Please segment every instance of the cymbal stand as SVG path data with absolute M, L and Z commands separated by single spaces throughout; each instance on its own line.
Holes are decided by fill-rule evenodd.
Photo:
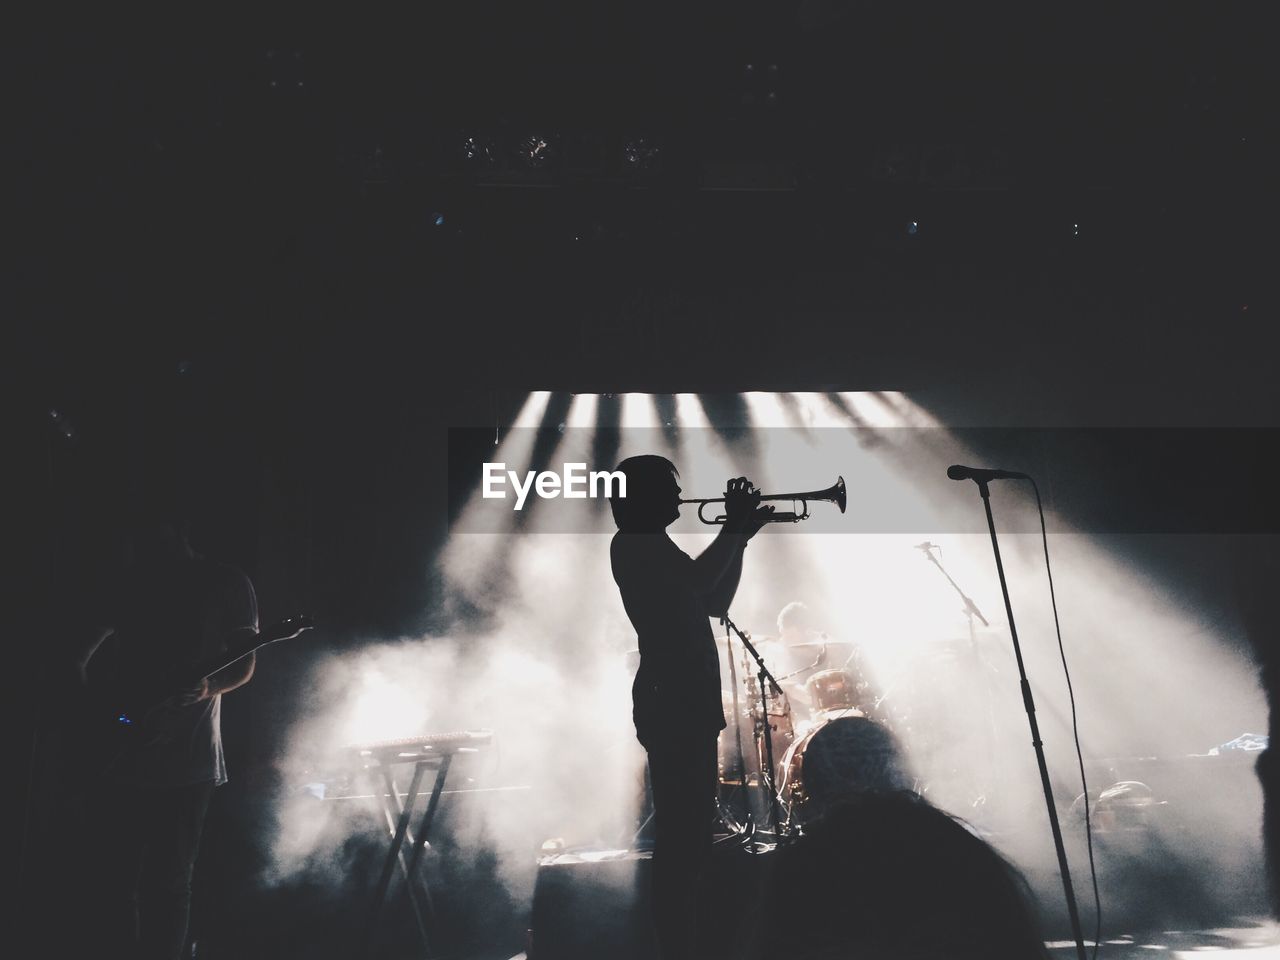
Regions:
M 971 598 L 966 595 L 962 589 L 934 555 L 933 550 L 938 548 L 930 542 L 917 546 L 924 552 L 928 559 L 942 574 L 951 586 L 961 598 L 964 605 L 962 609 L 968 620 L 970 641 L 972 646 L 976 649 L 976 633 L 974 625 L 974 619 L 981 621 L 984 626 L 989 627 L 989 623 Z
M 751 642 L 748 636 L 736 626 L 726 614 L 720 619 L 729 631 L 736 634 L 746 650 L 756 662 L 758 669 L 758 684 L 760 693 L 765 753 L 765 768 L 761 774 L 762 786 L 766 789 L 769 800 L 769 811 L 773 824 L 774 838 L 780 841 L 783 837 L 784 821 L 782 816 L 774 778 L 774 758 L 772 746 L 772 726 L 769 720 L 768 703 L 768 691 L 771 686 L 780 698 L 786 695 L 767 668 L 762 657 Z
M 967 595 L 934 554 L 937 545 L 927 542 L 917 546 L 944 577 L 961 599 L 963 605 L 961 611 L 966 617 L 970 644 L 970 650 L 980 670 L 984 662 L 979 654 L 976 634 L 975 619 L 981 622 L 985 628 L 991 625 L 972 599 Z M 997 748 L 998 738 L 993 705 L 994 701 L 990 688 L 990 679 L 984 671 L 983 675 L 986 681 L 987 695 L 983 698 L 986 705 L 987 735 L 990 739 L 987 754 L 989 773 L 993 788 L 1000 779 L 996 758 L 999 752 Z M 986 804 L 985 793 L 982 798 L 982 804 Z
M 731 812 L 725 810 L 725 804 L 719 804 L 721 816 L 733 832 L 743 837 L 745 843 L 749 844 L 753 841 L 756 829 L 750 801 L 746 788 L 746 768 L 745 753 L 741 733 L 739 695 L 736 665 L 732 645 L 731 633 L 726 625 L 726 649 L 730 672 L 730 686 L 732 698 L 733 729 L 736 758 L 740 778 L 740 788 L 744 800 L 745 822 L 738 825 Z

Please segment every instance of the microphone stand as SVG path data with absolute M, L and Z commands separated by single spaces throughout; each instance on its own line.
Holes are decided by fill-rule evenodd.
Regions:
M 940 572 L 963 601 L 962 613 L 966 616 L 970 643 L 970 652 L 976 670 L 980 671 L 984 679 L 986 711 L 986 733 L 989 738 L 987 755 L 988 761 L 987 772 L 990 782 L 985 785 L 987 789 L 995 788 L 1002 780 L 996 758 L 998 754 L 996 729 L 990 675 L 984 668 L 987 664 L 978 651 L 976 635 L 975 619 L 981 621 L 986 628 L 991 625 L 972 599 L 966 594 L 933 553 L 937 545 L 927 542 L 916 546 Z M 985 809 L 987 801 L 985 788 L 980 796 Z
M 762 784 L 767 791 L 769 799 L 769 813 L 773 823 L 775 840 L 782 837 L 782 819 L 774 779 L 774 759 L 772 745 L 772 727 L 769 720 L 768 705 L 768 686 L 772 686 L 780 697 L 784 696 L 782 689 L 767 668 L 762 657 L 745 634 L 735 625 L 727 615 L 721 616 L 721 622 L 736 635 L 757 664 L 765 748 L 765 768 L 762 772 Z
M 978 486 L 983 502 L 1016 660 L 1019 670 L 1021 690 L 1034 746 L 1067 904 L 1073 937 L 1075 941 L 1078 960 L 1086 960 L 1078 910 L 1050 781 L 1031 689 L 1026 673 L 1017 633 L 991 507 L 988 480 L 973 478 Z

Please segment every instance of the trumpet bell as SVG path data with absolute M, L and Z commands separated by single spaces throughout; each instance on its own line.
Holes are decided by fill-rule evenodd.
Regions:
M 846 510 L 846 485 L 841 475 L 827 492 L 832 496 L 822 499 L 828 499 L 837 505 L 841 514 L 844 514 Z
M 841 475 L 833 485 L 823 490 L 813 491 L 802 493 L 779 495 L 775 497 L 765 497 L 761 499 L 785 499 L 802 502 L 809 501 L 818 501 L 834 503 L 842 514 L 846 512 L 847 497 L 845 481 Z

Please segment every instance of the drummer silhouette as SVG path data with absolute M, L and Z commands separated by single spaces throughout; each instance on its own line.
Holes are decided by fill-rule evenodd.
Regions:
M 717 782 L 717 738 L 724 725 L 717 649 L 709 618 L 725 615 L 737 589 L 745 545 L 767 521 L 774 508 L 759 506 L 760 495 L 746 478 L 729 479 L 725 495 L 726 521 L 713 542 L 695 559 L 678 548 L 665 530 L 679 516 L 680 492 L 675 465 L 661 456 L 647 455 L 625 459 L 616 469 L 625 476 L 625 497 L 617 493 L 609 501 L 618 530 L 611 544 L 611 568 L 627 614 L 637 633 L 640 660 L 633 686 L 633 718 L 638 738 L 648 755 L 654 812 L 654 841 L 651 902 L 655 931 L 664 960 L 685 960 L 696 955 L 696 905 L 701 876 L 711 849 Z
M 820 621 L 809 606 L 801 601 L 793 601 L 784 606 L 777 616 L 778 638 L 761 642 L 759 648 L 803 721 L 810 722 L 835 714 L 870 714 L 875 711 L 881 693 L 860 646 L 847 638 L 835 639 L 821 628 Z
M 793 601 L 782 608 L 777 617 L 777 627 L 780 641 L 788 646 L 815 640 L 826 635 L 816 628 L 816 619 L 808 606 L 801 601 Z
M 814 671 L 824 669 L 829 658 L 826 649 L 827 634 L 817 629 L 817 619 L 810 608 L 802 601 L 792 601 L 782 608 L 776 620 L 777 635 L 757 638 L 756 645 L 771 672 L 781 683 L 793 705 L 798 707 L 803 718 L 807 719 L 812 704 L 804 683 Z
M 802 683 L 809 668 L 820 669 L 828 666 L 825 645 L 829 638 L 826 632 L 819 629 L 817 618 L 810 607 L 801 601 L 793 601 L 782 608 L 777 617 L 779 669 L 785 674 L 799 673 L 796 679 Z

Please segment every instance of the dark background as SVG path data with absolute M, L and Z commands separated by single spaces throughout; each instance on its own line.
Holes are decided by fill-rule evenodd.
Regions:
M 992 6 L 810 3 L 477 6 L 393 23 L 363 10 L 335 22 L 262 12 L 251 22 L 78 22 L 15 36 L 8 66 L 15 101 L 7 363 L 14 418 L 12 548 L 19 675 L 36 676 L 59 651 L 46 612 L 68 601 L 66 571 L 96 524 L 169 483 L 199 505 L 195 538 L 207 552 L 243 565 L 258 587 L 264 621 L 304 608 L 324 624 L 310 645 L 277 648 L 225 717 L 234 781 L 218 795 L 209 830 L 224 841 L 201 874 L 209 888 L 248 890 L 262 854 L 241 827 L 260 819 L 298 678 L 309 659 L 358 640 L 430 630 L 445 602 L 431 563 L 447 532 L 446 429 L 509 424 L 527 391 L 902 390 L 950 425 L 1273 427 L 1275 420 L 1274 68 L 1257 4 Z M 1195 497 L 1212 504 L 1200 532 L 1275 532 L 1265 471 L 1276 455 L 1272 432 L 1252 444 L 1227 443 L 1223 470 L 1181 469 L 1207 460 L 1195 442 L 1142 452 L 1117 433 L 1114 456 L 1082 453 L 1064 514 L 1174 530 Z M 1144 557 L 1169 583 L 1242 620 L 1261 655 L 1269 652 L 1270 540 L 1223 536 L 1211 558 L 1198 546 Z M 1099 502 L 1088 479 L 1102 460 L 1124 470 L 1121 501 Z

